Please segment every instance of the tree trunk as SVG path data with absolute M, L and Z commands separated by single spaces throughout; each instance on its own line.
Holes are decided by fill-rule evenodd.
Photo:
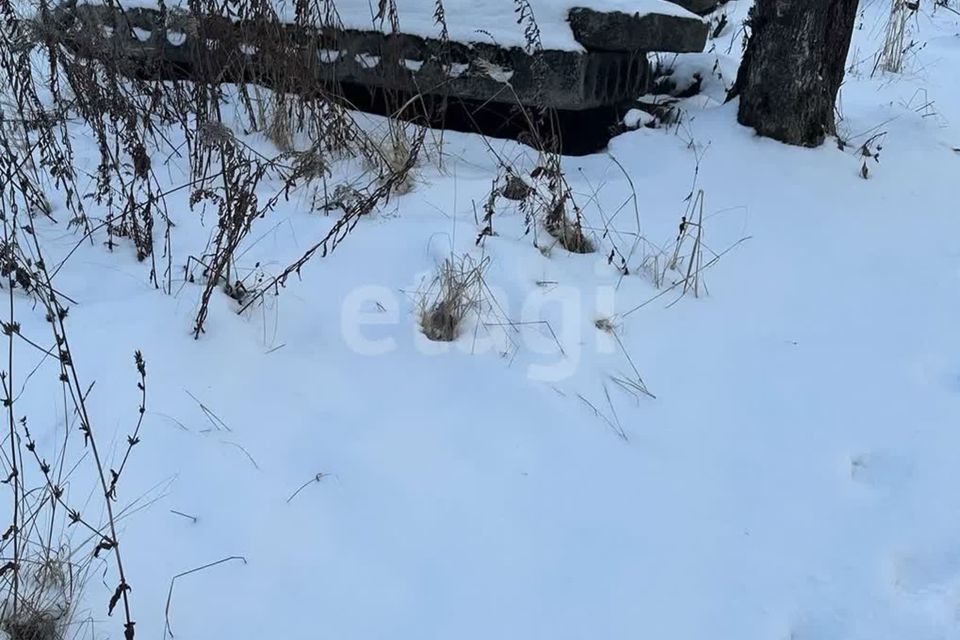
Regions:
M 826 136 L 835 133 L 834 109 L 837 95 L 844 76 L 845 65 L 858 7 L 858 0 L 758 0 L 750 13 L 749 24 L 752 31 L 732 95 L 740 95 L 738 121 L 743 125 L 752 127 L 761 135 L 794 145 L 819 146 Z

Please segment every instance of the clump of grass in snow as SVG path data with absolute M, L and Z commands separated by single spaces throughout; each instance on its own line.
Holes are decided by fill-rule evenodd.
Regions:
M 441 266 L 438 274 L 420 301 L 420 326 L 425 336 L 432 341 L 445 342 L 452 342 L 460 335 L 464 321 L 470 314 L 478 312 L 482 305 L 483 293 L 485 289 L 484 274 L 489 264 L 489 258 L 484 258 L 478 262 L 467 255 L 460 258 L 448 258 Z
M 566 215 L 561 206 L 553 211 L 546 219 L 546 228 L 549 234 L 556 239 L 558 243 L 571 253 L 584 254 L 592 253 L 596 250 L 592 241 L 585 235 L 578 219 L 571 220 Z
M 511 171 L 507 171 L 504 185 L 500 191 L 500 195 L 509 200 L 514 201 L 521 202 L 528 198 L 532 194 L 533 190 L 522 178 Z
M 44 549 L 37 553 L 31 553 L 22 564 L 26 568 L 18 590 L 19 603 L 15 608 L 11 599 L 7 598 L 0 607 L 0 630 L 11 640 L 63 640 L 69 636 L 69 628 L 75 621 L 75 603 L 82 585 L 80 568 L 72 566 L 69 558 L 64 557 L 65 551 L 56 554 L 50 549 Z
M 55 613 L 47 611 L 38 611 L 22 610 L 17 616 L 0 621 L 0 627 L 11 640 L 61 640 L 64 636 L 60 617 Z
M 390 175 L 403 174 L 403 178 L 397 182 L 394 188 L 394 194 L 403 195 L 411 191 L 415 183 L 415 172 L 404 167 L 415 167 L 416 160 L 413 156 L 413 146 L 405 134 L 390 133 L 389 140 L 383 150 L 383 159 L 386 171 Z
M 905 51 L 905 41 L 907 30 L 907 21 L 913 10 L 907 0 L 892 0 L 891 10 L 887 25 L 883 50 L 879 54 L 877 65 L 882 70 L 892 73 L 898 73 L 902 70 Z
M 294 151 L 294 142 L 293 125 L 289 110 L 288 99 L 284 95 L 277 93 L 272 103 L 272 107 L 266 115 L 265 135 L 281 152 L 288 153 Z
M 608 317 L 600 317 L 595 320 L 594 324 L 597 329 L 606 333 L 612 334 L 615 332 L 617 327 L 612 318 Z
M 555 154 L 546 154 L 545 161 L 533 172 L 532 176 L 546 181 L 546 194 L 540 197 L 539 202 L 545 229 L 568 252 L 582 254 L 595 252 L 595 245 L 584 233 L 582 222 L 582 213 L 575 200 L 560 164 L 560 157 Z M 568 213 L 568 206 L 572 211 L 572 215 Z

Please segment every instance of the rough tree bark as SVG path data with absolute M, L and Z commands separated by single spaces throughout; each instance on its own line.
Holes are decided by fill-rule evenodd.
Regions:
M 835 133 L 834 109 L 838 92 L 843 79 L 846 59 L 857 13 L 858 0 L 757 0 L 749 19 L 751 34 L 732 96 L 740 95 L 738 121 L 743 125 L 752 127 L 761 135 L 794 145 L 819 146 L 826 136 Z

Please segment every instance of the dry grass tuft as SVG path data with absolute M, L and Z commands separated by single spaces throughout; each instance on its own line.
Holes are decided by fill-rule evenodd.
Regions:
M 264 133 L 269 140 L 283 153 L 289 153 L 294 151 L 294 143 L 293 124 L 290 114 L 288 101 L 282 94 L 277 93 L 267 116 L 267 123 Z
M 399 195 L 404 195 L 412 191 L 416 183 L 415 169 L 419 162 L 419 153 L 422 145 L 416 143 L 408 133 L 405 123 L 391 123 L 389 133 L 380 148 L 381 171 L 386 176 L 403 176 L 393 184 L 392 193 Z
M 545 185 L 545 193 L 535 189 L 534 217 L 541 217 L 546 230 L 563 248 L 572 253 L 585 254 L 594 252 L 596 248 L 594 244 L 584 233 L 582 212 L 574 197 L 561 165 L 561 158 L 556 154 L 546 154 L 537 168 L 532 172 L 531 176 Z
M 595 252 L 595 247 L 592 241 L 585 235 L 581 225 L 577 222 L 569 220 L 566 215 L 561 214 L 554 217 L 548 217 L 546 224 L 546 229 L 551 236 L 555 238 L 560 245 L 569 252 L 579 254 L 587 254 Z
M 886 30 L 883 50 L 879 54 L 876 67 L 891 73 L 900 73 L 903 68 L 904 56 L 908 47 L 904 46 L 908 28 L 908 20 L 915 10 L 912 4 L 906 0 L 892 0 L 890 14 Z
M 617 330 L 617 326 L 614 322 L 612 318 L 606 317 L 600 317 L 595 320 L 594 324 L 597 329 L 606 333 L 613 334 Z
M 441 267 L 438 274 L 420 301 L 420 325 L 425 336 L 432 341 L 441 342 L 452 342 L 459 337 L 463 323 L 469 314 L 477 312 L 481 307 L 485 289 L 484 274 L 489 264 L 489 258 L 485 258 L 478 262 L 467 255 L 460 258 L 448 258 Z
M 205 148 L 214 149 L 224 145 L 232 145 L 235 141 L 233 132 L 225 125 L 220 122 L 211 121 L 202 124 L 198 129 L 198 140 Z
M 56 613 L 49 611 L 22 607 L 15 617 L 11 617 L 0 621 L 0 627 L 10 640 L 61 640 L 65 638 L 64 628 L 65 615 L 61 612 Z
M 500 192 L 503 197 L 512 201 L 522 202 L 531 196 L 533 192 L 533 188 L 526 183 L 523 179 L 512 172 L 508 172 L 506 178 L 506 183 L 502 188 Z

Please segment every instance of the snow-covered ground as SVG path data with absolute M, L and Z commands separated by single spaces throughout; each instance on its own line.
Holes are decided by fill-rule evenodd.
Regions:
M 443 162 L 423 162 L 412 191 L 365 220 L 330 257 L 314 260 L 275 297 L 239 316 L 234 301 L 217 292 L 205 333 L 198 341 L 191 334 L 201 286 L 180 280 L 170 296 L 156 290 L 126 244 L 112 253 L 59 224 L 38 223 L 39 239 L 51 256 L 72 256 L 55 278 L 58 289 L 75 301 L 68 318 L 74 361 L 87 384 L 100 440 L 114 458 L 121 456 L 139 403 L 132 353 L 139 348 L 147 360 L 147 415 L 119 496 L 123 550 L 138 638 L 162 638 L 172 576 L 229 557 L 244 557 L 177 579 L 168 611 L 176 638 L 426 639 L 935 640 L 960 636 L 960 277 L 960 15 L 925 4 L 911 25 L 918 44 L 901 75 L 871 74 L 886 18 L 886 2 L 864 1 L 840 103 L 843 150 L 832 140 L 815 150 L 783 146 L 736 125 L 736 104 L 721 101 L 737 67 L 747 0 L 735 0 L 722 8 L 732 20 L 707 53 L 677 59 L 677 74 L 704 72 L 704 93 L 684 101 L 681 125 L 624 133 L 604 153 L 563 162 L 600 250 L 575 256 L 526 236 L 522 213 L 504 207 L 493 219 L 496 234 L 477 246 L 477 215 L 497 171 L 496 160 L 479 136 L 446 133 Z M 445 349 L 418 332 L 417 297 L 450 254 L 490 260 L 484 278 L 498 310 Z M 691 191 L 703 190 L 705 260 L 723 254 L 703 275 L 708 296 L 655 287 L 633 255 L 626 278 L 605 260 L 613 243 L 629 248 L 637 232 L 670 252 Z M 276 274 L 325 233 L 336 217 L 308 211 L 309 193 L 299 192 L 256 225 L 238 263 L 244 273 Z M 185 192 L 170 198 L 176 268 L 203 252 L 217 221 L 187 208 Z M 57 451 L 58 390 L 34 381 L 19 401 L 44 452 Z M 105 616 L 115 574 L 98 564 L 85 589 L 84 633 L 121 638 L 121 621 Z M 514 142 L 488 141 L 519 169 L 532 170 L 536 153 Z M 16 312 L 25 334 L 45 332 L 43 313 L 23 299 Z M 153 154 L 158 174 L 179 185 L 183 169 L 165 148 Z M 882 151 L 863 179 L 859 145 L 882 131 Z M 78 472 L 70 497 L 99 511 L 96 490 Z M 98 151 L 77 132 L 79 167 L 95 170 Z M 639 374 L 655 398 L 623 390 Z M 251 134 L 245 141 L 270 154 L 270 142 Z M 22 344 L 17 361 L 34 362 L 38 355 Z

